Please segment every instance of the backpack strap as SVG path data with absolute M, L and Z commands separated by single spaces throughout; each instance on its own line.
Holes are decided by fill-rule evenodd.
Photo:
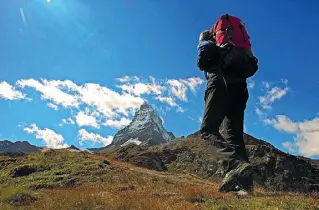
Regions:
M 223 17 L 228 21 L 230 29 L 234 32 L 234 28 L 232 23 L 230 19 L 228 14 L 225 14 Z
M 210 39 L 214 41 L 215 42 L 216 42 L 216 38 L 215 40 L 216 36 L 217 32 L 216 33 L 216 28 L 218 24 L 220 19 L 217 19 L 216 23 L 212 26 L 211 30 L 211 34 Z
M 225 29 L 227 34 L 230 41 L 232 40 L 232 36 L 230 36 L 228 32 L 230 28 L 231 32 L 232 30 L 232 34 L 234 34 L 234 30 L 235 31 L 232 23 L 230 19 L 228 14 L 226 14 L 222 16 L 227 20 L 229 24 L 229 28 L 228 28 Z
M 241 32 L 244 42 L 247 42 L 245 35 L 244 37 L 243 27 L 244 27 L 240 22 L 239 27 Z

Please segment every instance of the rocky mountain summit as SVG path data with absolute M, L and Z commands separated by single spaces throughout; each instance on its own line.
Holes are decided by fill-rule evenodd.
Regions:
M 28 153 L 39 152 L 40 150 L 41 149 L 37 147 L 33 145 L 32 145 L 26 141 L 21 141 L 13 142 L 6 140 L 2 141 L 0 141 L 0 153 Z
M 119 146 L 124 146 L 132 143 L 138 145 L 146 145 L 151 146 L 169 142 L 176 137 L 172 133 L 167 131 L 163 126 L 162 119 L 158 116 L 156 112 L 151 106 L 144 102 L 136 113 L 131 123 L 127 126 L 117 132 L 113 139 L 112 145 Z

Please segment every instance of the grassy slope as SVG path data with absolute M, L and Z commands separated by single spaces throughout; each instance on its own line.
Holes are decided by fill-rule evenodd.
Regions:
M 191 209 L 288 209 L 319 209 L 319 198 L 312 196 L 279 193 L 275 194 L 265 193 L 260 188 L 252 198 L 239 198 L 230 194 L 222 194 L 217 191 L 218 186 L 215 182 L 202 179 L 190 174 L 177 174 L 152 171 L 136 167 L 129 164 L 108 160 L 111 164 L 107 165 L 106 157 L 82 153 L 77 153 L 62 150 L 58 151 L 49 151 L 16 158 L 0 157 L 0 209 L 75 209 Z M 19 177 L 12 177 L 16 168 L 23 167 L 34 168 L 35 172 L 27 176 Z

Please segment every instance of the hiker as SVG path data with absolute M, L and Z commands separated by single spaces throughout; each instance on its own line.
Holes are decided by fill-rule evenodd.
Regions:
M 249 96 L 246 79 L 254 75 L 258 68 L 257 64 L 258 60 L 252 54 L 250 47 L 250 39 L 242 22 L 237 17 L 226 15 L 222 15 L 210 30 L 206 30 L 201 33 L 199 37 L 197 65 L 200 70 L 204 72 L 207 80 L 207 85 L 204 98 L 205 103 L 203 117 L 200 130 L 202 138 L 212 144 L 216 149 L 216 154 L 219 163 L 222 169 L 223 181 L 220 187 L 220 192 L 229 192 L 233 191 L 249 193 L 253 193 L 253 184 L 252 169 L 247 155 L 243 138 L 244 114 Z M 224 131 L 223 135 L 219 132 L 221 126 Z

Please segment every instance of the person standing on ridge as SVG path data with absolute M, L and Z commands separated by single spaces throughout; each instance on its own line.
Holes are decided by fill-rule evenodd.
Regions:
M 224 178 L 220 188 L 221 192 L 234 192 L 253 193 L 253 183 L 252 168 L 246 152 L 243 136 L 244 114 L 249 96 L 246 79 L 255 74 L 258 69 L 258 61 L 251 51 L 250 37 L 248 35 L 245 26 L 239 18 L 227 14 L 220 17 L 210 30 L 206 30 L 201 33 L 199 37 L 197 65 L 200 70 L 204 71 L 207 82 L 204 99 L 205 103 L 203 117 L 200 129 L 202 138 L 217 148 L 216 153 Z M 221 124 L 223 124 L 224 135 L 222 136 L 219 131 Z

